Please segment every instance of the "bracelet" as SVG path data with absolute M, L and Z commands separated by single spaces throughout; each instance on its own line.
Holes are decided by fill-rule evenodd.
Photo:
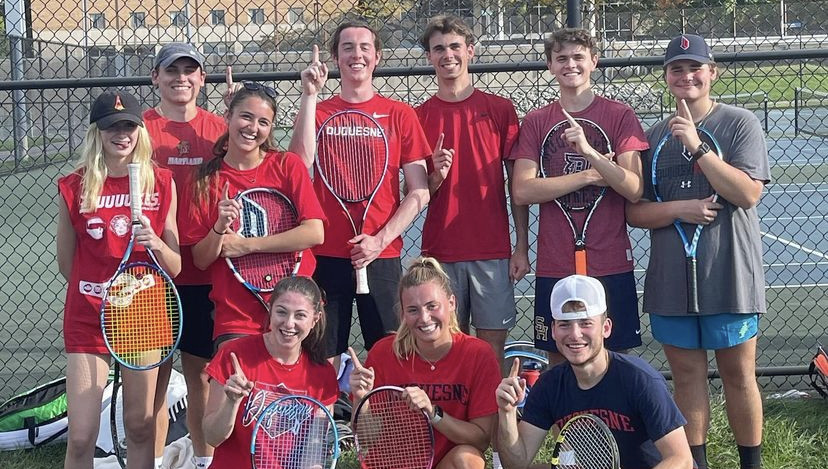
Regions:
M 215 229 L 215 227 L 211 227 L 212 231 L 221 236 L 226 233 L 224 233 L 220 232 Z

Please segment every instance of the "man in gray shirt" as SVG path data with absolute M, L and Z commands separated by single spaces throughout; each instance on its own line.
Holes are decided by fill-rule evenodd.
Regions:
M 644 311 L 650 314 L 653 335 L 662 345 L 673 374 L 676 402 L 688 421 L 685 431 L 699 469 L 706 469 L 705 441 L 710 419 L 707 373 L 707 350 L 714 350 L 725 393 L 728 419 L 738 447 L 742 469 L 761 468 L 762 404 L 755 376 L 756 346 L 759 315 L 766 312 L 761 238 L 756 207 L 764 186 L 770 178 L 767 150 L 760 122 L 751 112 L 714 101 L 710 96 L 711 86 L 719 75 L 709 48 L 702 37 L 684 34 L 673 39 L 667 47 L 664 64 L 665 82 L 677 101 L 677 112 L 654 126 L 646 132 L 651 150 L 642 155 L 645 180 L 643 200 L 627 206 L 628 224 L 651 229 L 651 248 L 644 293 Z M 685 243 L 676 228 L 683 228 L 689 245 L 697 226 L 702 226 L 697 253 L 698 314 L 689 311 Z M 701 198 L 683 197 L 700 171 L 719 196 Z M 656 152 L 658 160 L 672 158 L 675 166 L 653 172 L 652 163 Z M 700 126 L 707 129 L 719 145 L 704 145 L 697 130 Z M 668 155 L 669 139 L 677 139 L 676 150 Z M 669 188 L 670 178 L 681 173 L 686 180 L 676 180 Z M 668 140 L 659 153 L 659 145 L 666 136 Z

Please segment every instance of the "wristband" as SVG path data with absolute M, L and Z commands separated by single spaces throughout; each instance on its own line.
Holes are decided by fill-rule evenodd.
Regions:
M 221 236 L 226 233 L 224 233 L 220 232 L 215 229 L 215 227 L 212 227 L 212 231 Z
M 695 162 L 702 156 L 711 151 L 711 147 L 705 142 L 702 142 L 698 147 L 695 152 L 692 153 L 690 161 Z

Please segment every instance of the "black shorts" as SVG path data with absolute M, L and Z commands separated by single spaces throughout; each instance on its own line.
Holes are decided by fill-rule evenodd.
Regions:
M 176 287 L 181 298 L 183 325 L 182 335 L 179 345 L 179 350 L 186 353 L 206 359 L 213 358 L 213 327 L 214 303 L 208 298 L 211 290 L 211 285 L 181 285 Z
M 608 317 L 612 319 L 612 331 L 610 337 L 606 339 L 605 343 L 608 349 L 615 351 L 630 349 L 641 345 L 640 326 L 640 320 L 638 312 L 638 299 L 636 289 L 634 273 L 630 271 L 625 273 L 610 275 L 596 278 L 604 285 L 607 299 Z M 544 277 L 536 277 L 534 332 L 535 338 L 535 347 L 547 351 L 557 352 L 556 345 L 551 333 L 552 323 L 550 304 L 551 290 L 559 279 Z
M 314 279 L 326 295 L 326 318 L 327 322 L 325 336 L 327 356 L 332 357 L 345 352 L 350 343 L 350 330 L 354 300 L 356 300 L 357 310 L 366 351 L 376 342 L 387 334 L 395 332 L 399 324 L 398 301 L 398 286 L 402 273 L 400 258 L 377 258 L 367 266 L 367 275 L 370 294 L 356 295 L 355 272 L 349 259 L 318 256 Z

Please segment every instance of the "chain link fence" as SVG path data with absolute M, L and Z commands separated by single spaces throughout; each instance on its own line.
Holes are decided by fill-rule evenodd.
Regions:
M 327 45 L 332 30 L 345 17 L 363 17 L 379 30 L 385 45 L 375 84 L 381 94 L 417 105 L 437 90 L 417 39 L 429 17 L 445 11 L 464 17 L 478 36 L 473 78 L 476 87 L 512 99 L 520 116 L 557 98 L 557 88 L 541 60 L 544 34 L 564 25 L 565 2 L 542 0 L 526 2 L 453 0 L 417 1 L 360 1 L 296 0 L 265 2 L 214 0 L 138 2 L 134 0 L 86 0 L 81 3 L 30 0 L 30 13 L 5 11 L 5 30 L 23 33 L 0 36 L 0 250 L 2 278 L 0 285 L 0 400 L 64 373 L 61 330 L 65 281 L 58 275 L 55 259 L 56 179 L 71 170 L 85 131 L 91 101 L 106 87 L 126 87 L 140 97 L 146 107 L 159 102 L 148 78 L 157 48 L 170 41 L 191 41 L 207 55 L 208 83 L 198 103 L 213 112 L 223 113 L 221 98 L 225 67 L 232 64 L 235 77 L 266 81 L 280 91 L 277 138 L 286 147 L 299 98 L 298 73 L 309 62 L 311 44 Z M 781 2 L 750 4 L 690 2 L 691 8 L 659 8 L 652 2 L 584 3 L 583 21 L 601 41 L 601 62 L 593 76 L 597 92 L 632 105 L 646 128 L 675 109 L 661 77 L 660 57 L 670 37 L 685 31 L 707 36 L 719 60 L 720 77 L 713 89 L 719 100 L 752 109 L 766 128 L 773 178 L 759 206 L 764 244 L 768 313 L 761 322 L 759 365 L 770 376 L 759 378 L 764 390 L 806 386 L 800 374 L 819 340 L 828 336 L 826 267 L 828 263 L 828 204 L 825 200 L 828 140 L 828 15 L 823 2 Z M 534 276 L 530 275 L 515 286 L 520 321 L 510 334 L 515 339 L 531 339 Z M 631 228 L 640 293 L 648 257 L 648 233 Z M 652 340 L 647 316 L 642 317 L 644 345 L 637 351 L 659 369 L 668 369 L 659 346 Z M 418 255 L 421 216 L 406 234 L 404 261 Z M 531 209 L 530 257 L 535 258 L 536 206 Z M 339 87 L 333 71 L 323 99 L 337 93 Z

